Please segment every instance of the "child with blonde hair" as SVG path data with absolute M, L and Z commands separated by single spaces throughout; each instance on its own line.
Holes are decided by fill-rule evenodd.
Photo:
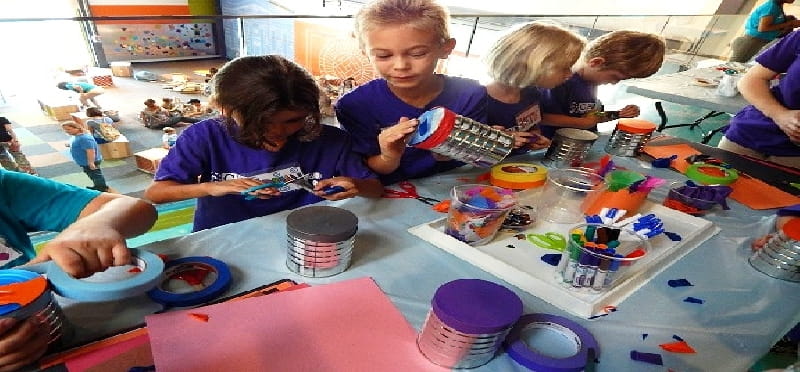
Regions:
M 663 38 L 655 34 L 622 30 L 608 33 L 590 42 L 579 61 L 573 68 L 574 73 L 567 82 L 557 87 L 543 92 L 543 122 L 542 133 L 551 139 L 557 127 L 568 127 L 585 129 L 596 131 L 598 123 L 612 120 L 618 117 L 625 118 L 636 117 L 641 113 L 637 105 L 627 105 L 615 115 L 601 115 L 602 106 L 597 99 L 597 86 L 604 84 L 615 84 L 622 80 L 633 78 L 644 78 L 656 73 L 662 65 L 666 47 Z
M 93 183 L 93 185 L 87 188 L 99 191 L 109 191 L 109 187 L 99 166 L 103 159 L 97 143 L 92 135 L 81 125 L 72 121 L 61 122 L 62 128 L 64 132 L 72 136 L 70 144 L 70 153 L 75 163 L 80 166 Z
M 576 34 L 555 24 L 538 21 L 524 24 L 513 29 L 496 41 L 487 54 L 486 59 L 492 81 L 486 86 L 488 97 L 488 123 L 512 132 L 515 138 L 514 153 L 519 153 L 549 147 L 549 142 L 535 126 L 541 121 L 540 96 L 539 88 L 554 88 L 568 79 L 572 73 L 571 68 L 580 56 L 586 41 Z
M 406 147 L 406 141 L 417 128 L 419 115 L 436 106 L 443 106 L 461 115 L 486 123 L 486 90 L 475 80 L 446 76 L 435 72 L 439 59 L 446 59 L 457 43 L 449 34 L 449 14 L 445 7 L 431 0 L 376 0 L 365 5 L 355 16 L 355 35 L 361 48 L 381 77 L 359 86 L 339 99 L 335 108 L 339 123 L 353 136 L 353 150 L 363 156 L 368 166 L 379 174 L 383 183 L 388 184 L 407 179 L 427 176 L 463 165 L 460 161 L 440 158 L 427 150 Z

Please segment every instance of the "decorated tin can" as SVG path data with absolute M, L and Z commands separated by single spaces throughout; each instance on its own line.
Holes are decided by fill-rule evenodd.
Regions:
M 351 212 L 340 208 L 328 206 L 312 206 L 293 211 L 287 218 L 287 266 L 292 272 L 309 277 L 326 277 L 341 273 L 349 266 L 358 225 L 358 218 Z
M 56 343 L 69 336 L 70 328 L 62 310 L 50 290 L 48 281 L 41 275 L 30 271 L 14 269 L 0 270 L 0 291 L 5 299 L 0 306 L 0 318 L 14 318 L 20 320 L 33 318 L 43 326 L 49 334 L 49 343 Z
M 549 167 L 559 168 L 580 166 L 588 153 L 593 144 L 597 140 L 598 135 L 590 131 L 581 129 L 569 128 L 563 128 L 557 130 L 554 135 L 550 146 L 546 152 L 543 160 L 543 164 Z
M 749 259 L 750 265 L 757 270 L 771 277 L 794 282 L 800 282 L 800 219 L 794 219 L 786 223 L 778 233 L 773 235 L 771 239 L 765 244 L 763 248 L 755 252 Z
M 636 119 L 620 119 L 609 140 L 604 150 L 611 155 L 626 156 L 635 156 L 639 154 L 650 139 L 652 134 L 656 128 L 656 124 L 646 120 Z

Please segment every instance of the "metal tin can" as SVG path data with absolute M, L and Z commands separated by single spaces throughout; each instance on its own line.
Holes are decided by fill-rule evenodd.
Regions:
M 309 277 L 325 277 L 338 274 L 346 270 L 350 263 L 358 222 L 358 218 L 351 212 L 340 208 L 327 206 L 312 206 L 293 211 L 287 218 L 287 266 L 292 272 Z
M 476 279 L 461 279 L 446 283 L 438 288 L 431 302 L 432 307 L 428 314 L 417 341 L 419 349 L 424 356 L 435 364 L 450 368 L 474 368 L 487 363 L 494 357 L 511 328 L 522 314 L 523 304 L 519 297 L 512 291 L 500 285 L 487 281 Z
M 794 282 L 800 282 L 800 219 L 795 219 L 786 223 L 783 227 L 781 231 L 773 235 L 771 239 L 765 244 L 763 248 L 755 252 L 749 259 L 750 265 L 757 270 L 771 277 Z
M 0 290 L 6 298 L 3 305 L 0 305 L 0 318 L 13 318 L 21 320 L 33 317 L 48 330 L 50 344 L 60 342 L 69 335 L 70 328 L 62 310 L 52 294 L 47 281 L 44 277 L 31 271 L 12 269 L 0 270 Z
M 514 142 L 513 136 L 506 132 L 457 114 L 443 107 L 436 107 L 422 114 L 419 118 L 420 123 L 415 134 L 409 142 L 410 146 L 429 150 L 438 154 L 481 167 L 489 167 L 500 162 L 511 152 Z
M 598 137 L 596 133 L 586 130 L 571 128 L 563 128 L 556 131 L 550 146 L 546 152 L 543 160 L 543 164 L 549 167 L 561 168 L 566 167 L 576 167 L 581 165 L 591 147 Z
M 656 124 L 646 120 L 636 119 L 620 119 L 609 140 L 606 145 L 605 150 L 608 154 L 622 156 L 635 156 L 639 154 L 650 139 L 652 134 L 656 128 Z

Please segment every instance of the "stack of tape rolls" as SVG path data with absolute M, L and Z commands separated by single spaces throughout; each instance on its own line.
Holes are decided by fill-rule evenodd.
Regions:
M 536 313 L 523 315 L 517 322 L 505 339 L 504 343 L 509 356 L 518 363 L 532 370 L 539 372 L 576 372 L 588 370 L 587 366 L 591 365 L 599 356 L 599 347 L 596 340 L 590 332 L 578 324 L 564 317 L 548 314 Z
M 490 183 L 494 186 L 518 190 L 528 189 L 538 187 L 545 183 L 547 175 L 547 168 L 539 164 L 531 163 L 502 163 L 492 167 L 490 174 Z
M 0 270 L 0 292 L 3 296 L 0 300 L 0 318 L 12 318 L 22 320 L 33 317 L 41 324 L 46 327 L 49 334 L 48 344 L 59 341 L 68 329 L 63 312 L 50 291 L 47 281 L 43 276 L 30 271 L 14 269 Z
M 210 257 L 185 257 L 167 262 L 163 277 L 163 281 L 147 293 L 149 297 L 156 302 L 169 307 L 183 307 L 200 305 L 220 296 L 229 288 L 232 281 L 230 270 L 224 262 Z
M 738 178 L 738 171 L 734 169 L 712 164 L 699 162 L 699 163 L 690 164 L 685 173 L 688 178 L 698 183 L 705 185 L 729 185 L 735 182 Z
M 132 259 L 130 265 L 118 266 L 111 267 L 105 271 L 83 279 L 76 279 L 65 272 L 52 261 L 37 264 L 21 266 L 17 269 L 31 271 L 46 275 L 55 293 L 61 296 L 84 302 L 100 302 L 117 300 L 142 294 L 156 286 L 160 281 L 164 268 L 164 263 L 160 257 L 148 251 L 130 248 Z

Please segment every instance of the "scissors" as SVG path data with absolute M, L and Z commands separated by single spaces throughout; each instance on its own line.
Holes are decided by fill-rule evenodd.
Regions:
M 423 203 L 430 205 L 435 205 L 441 201 L 436 199 L 427 197 L 423 197 L 418 194 L 415 186 L 411 182 L 407 181 L 402 181 L 397 184 L 403 191 L 386 188 L 384 188 L 384 192 L 383 197 L 388 198 L 413 198 L 418 200 Z
M 542 248 L 555 250 L 558 251 L 564 251 L 566 248 L 566 239 L 563 235 L 553 232 L 549 232 L 544 234 L 527 234 L 527 239 L 532 243 Z

